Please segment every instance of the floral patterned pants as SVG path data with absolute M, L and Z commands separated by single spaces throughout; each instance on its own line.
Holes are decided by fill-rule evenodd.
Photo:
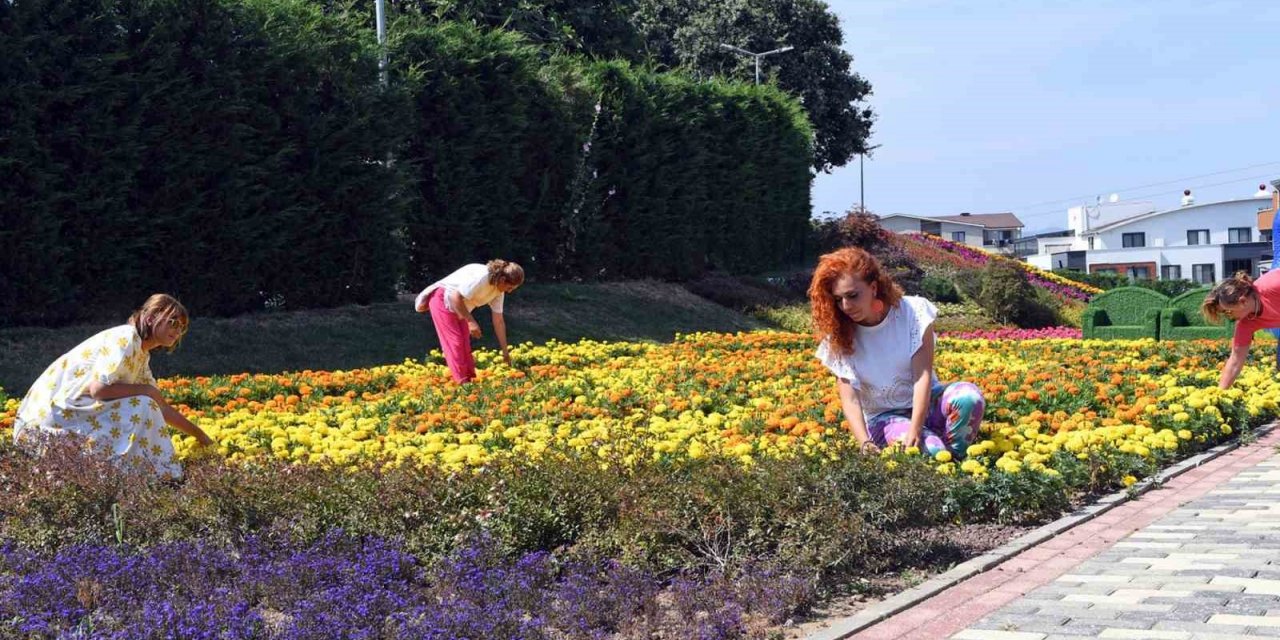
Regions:
M 958 458 L 964 457 L 967 448 L 979 431 L 985 408 L 985 401 L 978 387 L 972 383 L 962 381 L 946 384 L 935 384 L 932 389 L 929 412 L 924 425 L 920 448 L 931 456 L 946 449 Z M 901 440 L 910 432 L 911 408 L 879 413 L 869 418 L 867 426 L 871 440 L 881 447 Z

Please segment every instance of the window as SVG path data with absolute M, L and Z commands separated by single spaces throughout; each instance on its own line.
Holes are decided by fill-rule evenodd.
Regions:
M 1126 233 L 1122 234 L 1122 248 L 1130 248 L 1145 247 L 1145 232 L 1138 232 L 1136 233 Z
M 1141 266 L 1139 267 L 1128 267 L 1126 270 L 1126 275 L 1130 281 L 1141 280 L 1150 280 L 1150 272 L 1148 267 Z
M 1182 278 L 1181 265 L 1166 265 L 1162 267 L 1161 279 L 1165 280 L 1178 280 Z
M 1224 275 L 1231 275 L 1236 273 L 1242 271 L 1254 278 L 1253 272 L 1254 268 L 1252 260 L 1248 259 L 1234 259 L 1232 260 L 1227 260 L 1224 265 Z
M 1210 243 L 1209 229 L 1201 229 L 1199 230 L 1187 230 L 1187 245 L 1206 245 Z
M 1260 232 L 1260 242 L 1273 242 L 1273 230 L 1264 230 Z
M 1088 239 L 1088 246 L 1089 250 L 1094 250 L 1095 248 L 1095 242 L 1096 236 L 1090 236 Z
M 1252 229 L 1248 227 L 1241 228 L 1228 228 L 1228 243 L 1245 243 L 1252 242 Z
M 951 233 L 951 240 L 958 243 L 965 243 L 965 231 L 956 231 Z
M 1192 278 L 1196 283 L 1205 284 L 1211 284 L 1215 281 L 1214 264 L 1196 264 L 1192 266 Z
M 1095 270 L 1094 269 L 1094 273 L 1105 274 L 1111 274 L 1113 275 L 1117 273 L 1117 270 L 1114 268 L 1100 268 Z

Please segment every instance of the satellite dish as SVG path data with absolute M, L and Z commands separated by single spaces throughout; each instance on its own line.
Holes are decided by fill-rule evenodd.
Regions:
M 1108 201 L 1111 203 L 1115 203 L 1119 201 L 1119 195 L 1116 193 L 1112 193 L 1109 197 Z

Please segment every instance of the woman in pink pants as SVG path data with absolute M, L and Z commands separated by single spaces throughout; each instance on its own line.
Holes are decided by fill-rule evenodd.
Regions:
M 495 333 L 505 361 L 511 365 L 503 310 L 505 294 L 512 292 L 524 282 L 524 271 L 518 264 L 502 260 L 493 260 L 485 264 L 468 264 L 426 288 L 416 297 L 415 308 L 420 313 L 430 312 L 447 364 L 455 381 L 461 383 L 469 381 L 476 376 L 474 360 L 471 349 L 471 339 L 482 337 L 481 327 L 471 314 L 478 306 L 489 305 Z

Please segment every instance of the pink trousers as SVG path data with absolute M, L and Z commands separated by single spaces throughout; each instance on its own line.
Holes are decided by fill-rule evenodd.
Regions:
M 445 288 L 441 287 L 431 293 L 429 299 L 429 311 L 447 364 L 454 380 L 459 383 L 470 381 L 476 374 L 475 363 L 471 348 L 471 337 L 467 323 L 445 307 Z

